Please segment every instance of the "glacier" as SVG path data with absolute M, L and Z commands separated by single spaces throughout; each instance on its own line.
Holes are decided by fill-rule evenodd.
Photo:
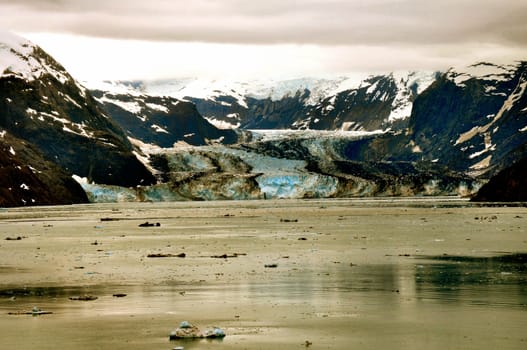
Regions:
M 386 163 L 380 171 L 376 167 L 347 161 L 342 151 L 346 143 L 366 137 L 374 137 L 376 133 L 298 131 L 281 133 L 274 131 L 266 132 L 258 129 L 254 136 L 254 141 L 242 144 L 198 146 L 176 145 L 172 148 L 162 148 L 138 142 L 142 161 L 154 170 L 159 180 L 157 184 L 130 188 L 89 183 L 84 179 L 73 177 L 81 184 L 91 202 L 146 202 L 200 200 L 296 199 L 307 198 L 332 198 L 362 196 L 416 196 L 447 195 L 466 196 L 476 192 L 481 185 L 478 181 L 465 177 L 447 176 L 429 169 L 420 170 L 407 164 L 400 165 Z

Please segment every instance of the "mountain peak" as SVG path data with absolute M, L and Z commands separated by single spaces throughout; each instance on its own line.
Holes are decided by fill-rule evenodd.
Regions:
M 513 76 L 515 71 L 519 68 L 519 63 L 500 64 L 496 64 L 482 61 L 465 67 L 452 67 L 447 73 L 448 78 L 460 86 L 464 86 L 466 81 L 472 79 L 476 79 L 486 81 L 503 81 L 508 80 Z
M 0 77 L 5 76 L 14 76 L 29 81 L 40 79 L 44 75 L 49 74 L 53 76 L 62 83 L 73 80 L 62 66 L 40 48 L 28 40 L 11 32 L 0 30 Z

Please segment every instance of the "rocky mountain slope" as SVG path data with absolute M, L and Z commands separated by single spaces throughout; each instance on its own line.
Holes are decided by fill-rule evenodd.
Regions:
M 527 158 L 524 158 L 511 166 L 501 170 L 498 174 L 491 178 L 489 182 L 484 185 L 472 199 L 473 201 L 486 202 L 496 202 L 500 201 L 515 202 L 527 202 Z
M 199 114 L 194 104 L 186 101 L 182 101 L 168 96 L 152 96 L 130 91 L 123 91 L 119 93 L 114 93 L 98 90 L 91 90 L 93 95 L 100 105 L 126 133 L 130 137 L 141 140 L 143 142 L 155 144 L 161 147 L 171 147 L 178 142 L 182 142 L 192 145 L 203 145 L 213 143 L 231 144 L 238 141 L 240 134 L 231 129 L 225 130 L 219 129 L 212 125 Z
M 146 185 L 155 182 L 155 178 L 136 157 L 131 144 L 120 127 L 101 111 L 89 92 L 75 81 L 60 64 L 38 47 L 22 38 L 7 32 L 0 32 L 0 132 L 11 135 L 12 149 L 23 148 L 24 144 L 35 149 L 45 159 L 35 158 L 35 163 L 25 163 L 38 171 L 45 162 L 52 162 L 63 171 L 56 176 L 61 177 L 65 174 L 76 174 L 96 182 L 124 186 Z M 69 197 L 65 195 L 64 200 Z
M 453 170 L 464 172 L 473 176 L 489 178 L 503 168 L 524 157 L 527 140 L 527 64 L 522 62 L 511 66 L 499 66 L 483 63 L 468 67 L 468 72 L 450 71 L 446 73 L 415 99 L 411 116 L 408 121 L 408 128 L 403 132 L 350 144 L 347 153 L 351 160 L 385 160 L 428 161 L 444 165 Z
M 88 203 L 86 194 L 78 183 L 72 179 L 70 175 L 55 164 L 49 161 L 32 145 L 11 135 L 3 130 L 0 134 L 0 207 L 5 207 L 31 205 L 46 205 L 59 204 Z

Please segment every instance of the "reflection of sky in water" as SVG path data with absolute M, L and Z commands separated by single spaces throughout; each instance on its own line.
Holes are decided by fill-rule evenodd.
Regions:
M 34 336 L 41 337 L 44 332 L 54 332 L 59 328 L 73 327 L 64 337 L 71 337 L 70 344 L 85 341 L 94 336 L 101 349 L 109 349 L 120 343 L 115 334 L 131 337 L 130 348 L 146 348 L 153 344 L 192 349 L 227 349 L 235 342 L 242 342 L 272 334 L 284 342 L 288 338 L 274 328 L 295 320 L 291 327 L 308 327 L 313 337 L 317 334 L 313 324 L 328 322 L 339 327 L 330 330 L 338 340 L 345 342 L 351 332 L 363 328 L 368 334 L 378 327 L 406 334 L 408 325 L 415 327 L 421 323 L 424 330 L 462 328 L 466 322 L 480 322 L 479 317 L 512 312 L 517 318 L 505 327 L 527 321 L 515 312 L 527 308 L 527 267 L 523 260 L 503 258 L 437 257 L 398 257 L 393 264 L 351 266 L 343 263 L 316 264 L 289 269 L 285 264 L 265 271 L 263 275 L 253 274 L 240 282 L 227 283 L 221 279 L 214 283 L 181 284 L 175 281 L 155 285 L 35 288 L 18 289 L 16 300 L 10 300 L 9 290 L 0 289 L 0 309 L 3 314 L 13 310 L 30 309 L 35 305 L 54 312 L 51 317 L 6 319 L 11 325 L 14 320 Z M 168 332 L 182 320 L 210 320 L 198 326 L 227 326 L 230 332 L 224 342 L 216 343 L 206 341 L 179 343 L 167 343 Z M 69 301 L 70 296 L 91 294 L 99 297 L 95 302 Z M 424 345 L 431 339 L 414 335 L 413 343 Z M 127 297 L 119 298 L 113 297 L 113 293 L 126 293 Z M 261 330 L 258 334 L 247 331 L 253 326 Z M 505 318 L 492 321 L 506 325 Z M 113 319 L 118 320 L 119 324 L 104 323 Z M 478 326 L 487 332 L 489 325 Z M 138 332 L 138 339 L 132 336 Z
M 277 269 L 266 271 L 266 279 L 255 275 L 241 282 L 229 284 L 221 281 L 211 284 L 179 284 L 175 282 L 151 286 L 92 286 L 79 288 L 73 287 L 26 288 L 0 290 L 0 306 L 29 306 L 36 303 L 44 303 L 65 311 L 71 309 L 78 313 L 98 311 L 107 315 L 134 314 L 147 314 L 153 312 L 161 312 L 177 314 L 179 310 L 187 310 L 186 304 L 199 303 L 234 304 L 239 303 L 279 305 L 302 304 L 325 307 L 334 304 L 341 308 L 345 305 L 378 298 L 380 303 L 396 303 L 400 295 L 419 300 L 441 300 L 447 302 L 479 303 L 497 306 L 527 306 L 527 266 L 524 255 L 517 258 L 479 258 L 442 256 L 419 259 L 403 258 L 400 264 L 351 266 L 347 264 L 336 263 L 325 269 L 318 267 L 284 271 Z M 97 302 L 72 302 L 68 297 L 88 294 L 99 296 Z M 114 298 L 113 293 L 127 293 L 126 298 Z M 12 296 L 16 296 L 16 303 L 7 300 Z

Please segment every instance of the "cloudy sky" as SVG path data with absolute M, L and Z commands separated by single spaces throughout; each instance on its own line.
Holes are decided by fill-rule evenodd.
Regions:
M 67 67 L 80 80 L 115 79 L 152 79 L 201 76 L 211 78 L 286 78 L 302 76 L 325 76 L 366 72 L 370 73 L 411 69 L 442 70 L 483 60 L 502 62 L 527 58 L 527 1 L 519 0 L 145 0 L 0 0 L 0 26 L 25 36 L 41 46 Z

